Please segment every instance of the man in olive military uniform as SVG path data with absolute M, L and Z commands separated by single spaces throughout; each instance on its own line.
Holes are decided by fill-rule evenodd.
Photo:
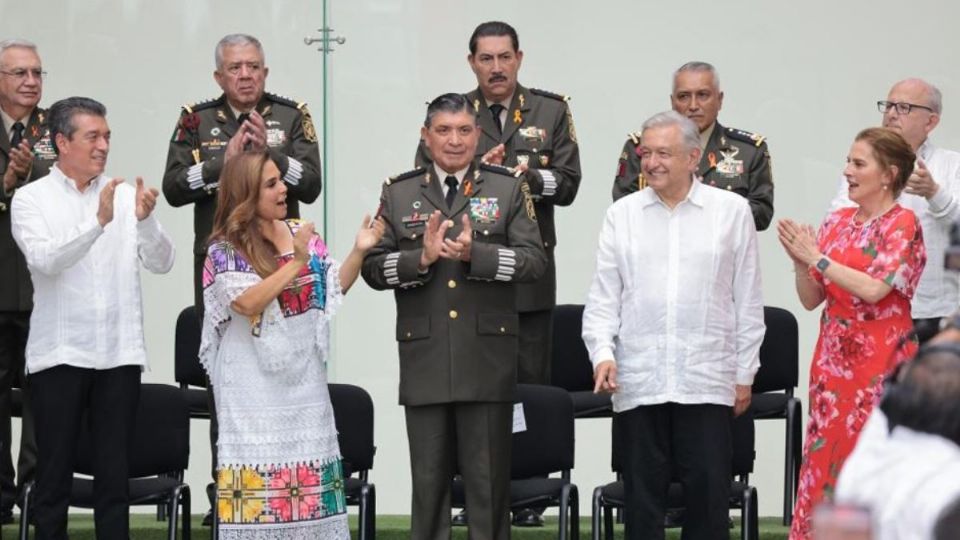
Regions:
M 194 286 L 196 311 L 202 317 L 203 309 L 202 288 L 202 269 L 217 203 L 217 188 L 224 162 L 234 155 L 247 149 L 258 150 L 266 148 L 280 170 L 288 189 L 288 217 L 300 217 L 298 201 L 311 204 L 321 192 L 320 159 L 316 133 L 309 113 L 304 104 L 265 92 L 265 83 L 268 73 L 261 44 L 255 37 L 243 34 L 230 34 L 221 39 L 215 48 L 216 70 L 213 77 L 224 92 L 218 99 L 184 107 L 176 126 L 170 144 L 162 188 L 167 201 L 176 207 L 194 203 Z M 214 481 L 216 458 L 215 444 L 217 428 L 213 398 L 209 395 L 208 403 L 211 415 L 211 438 Z
M 528 185 L 534 202 L 539 228 L 548 260 L 546 274 L 536 282 L 517 286 L 517 308 L 520 313 L 520 349 L 518 361 L 518 379 L 520 383 L 550 384 L 552 312 L 556 302 L 556 272 L 554 258 L 555 239 L 554 206 L 569 206 L 575 199 L 581 179 L 579 152 L 572 116 L 565 97 L 545 91 L 525 88 L 517 82 L 517 76 L 523 57 L 516 30 L 507 23 L 493 21 L 480 24 L 470 37 L 468 61 L 477 78 L 478 88 L 466 94 L 468 99 L 477 112 L 482 131 L 476 153 L 482 161 L 515 168 Z M 417 165 L 424 166 L 430 161 L 429 153 L 421 142 L 417 157 Z
M 56 157 L 46 123 L 46 110 L 37 107 L 42 96 L 43 69 L 36 45 L 26 40 L 0 40 L 0 117 L 3 129 L 0 135 L 0 174 L 3 184 L 0 200 L 0 309 L 0 446 L 0 524 L 13 522 L 12 507 L 23 484 L 33 479 L 36 460 L 36 448 L 33 430 L 33 416 L 24 392 L 20 451 L 15 475 L 11 450 L 11 388 L 16 384 L 26 391 L 24 372 L 24 353 L 33 303 L 33 288 L 24 257 L 14 242 L 11 231 L 10 203 L 17 189 L 25 184 L 47 175 Z
M 513 283 L 533 281 L 542 275 L 547 264 L 529 186 L 502 166 L 479 164 L 474 155 L 480 132 L 473 104 L 460 94 L 444 94 L 429 104 L 422 136 L 434 162 L 388 180 L 383 189 L 380 212 L 387 225 L 382 241 L 366 255 L 361 275 L 373 289 L 394 289 L 397 306 L 396 332 L 400 359 L 400 403 L 404 405 L 410 449 L 413 497 L 410 537 L 425 540 L 450 539 L 450 491 L 456 463 L 464 480 L 471 538 L 506 539 L 510 535 L 509 502 L 512 412 L 517 380 L 516 357 L 520 330 Z
M 702 178 L 704 184 L 735 192 L 748 199 L 757 230 L 763 231 L 771 224 L 773 213 L 773 186 L 769 152 L 762 136 L 720 125 L 717 118 L 723 99 L 718 77 L 713 66 L 704 62 L 688 62 L 675 72 L 671 100 L 672 108 L 695 122 L 700 130 L 702 155 L 697 174 Z M 621 152 L 613 188 L 614 201 L 645 186 L 641 174 L 639 152 L 640 132 L 631 133 Z
M 224 162 L 233 155 L 246 149 L 267 149 L 276 163 L 288 188 L 288 217 L 299 217 L 299 201 L 310 204 L 319 196 L 321 189 L 321 171 L 317 136 L 309 113 L 305 105 L 264 91 L 268 72 L 261 44 L 254 36 L 233 33 L 221 39 L 216 48 L 216 70 L 213 77 L 224 92 L 218 99 L 184 107 L 171 139 L 163 185 L 163 192 L 169 203 L 176 207 L 194 203 L 195 305 L 202 310 L 202 267 L 216 206 L 217 188 Z

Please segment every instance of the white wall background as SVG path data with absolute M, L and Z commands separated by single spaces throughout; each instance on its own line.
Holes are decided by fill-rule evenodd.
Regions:
M 114 135 L 108 172 L 115 176 L 142 176 L 159 188 L 169 140 L 181 105 L 220 94 L 212 79 L 214 43 L 227 32 L 249 32 L 263 40 L 271 70 L 267 89 L 310 102 L 318 125 L 326 111 L 330 174 L 323 182 L 330 209 L 328 239 L 335 253 L 345 254 L 362 213 L 375 210 L 382 178 L 410 169 L 425 102 L 443 92 L 470 90 L 476 83 L 465 61 L 468 35 L 480 21 L 502 18 L 517 27 L 526 59 L 519 79 L 526 85 L 569 94 L 581 147 L 583 182 L 576 203 L 558 211 L 559 303 L 582 303 L 593 271 L 593 252 L 623 139 L 649 115 L 668 108 L 672 70 L 690 59 L 715 63 L 726 95 L 721 122 L 768 136 L 776 185 L 775 216 L 818 222 L 834 190 L 854 133 L 880 121 L 873 102 L 884 97 L 892 82 L 908 76 L 925 77 L 944 92 L 946 115 L 934 138 L 943 146 L 960 149 L 960 127 L 951 108 L 960 100 L 960 74 L 953 66 L 960 39 L 954 27 L 960 10 L 954 3 L 929 1 L 772 2 L 751 0 L 729 2 L 533 1 L 444 2 L 439 0 L 329 0 L 330 26 L 348 39 L 330 58 L 330 110 L 322 111 L 322 56 L 301 41 L 322 25 L 321 1 L 183 0 L 71 0 L 0 1 L 0 38 L 23 36 L 38 43 L 46 71 L 43 105 L 71 95 L 88 95 L 106 103 Z M 392 332 L 395 314 L 392 294 L 373 292 L 361 283 L 352 291 L 338 319 L 331 379 L 365 386 L 375 400 L 377 456 L 372 480 L 377 483 L 380 513 L 409 513 L 408 457 L 402 410 L 397 404 L 398 361 Z M 144 277 L 145 322 L 151 367 L 145 381 L 173 383 L 173 337 L 176 314 L 192 300 L 192 210 L 160 203 L 157 213 L 178 246 L 178 261 L 169 275 Z M 760 234 L 765 303 L 790 308 L 801 319 L 801 394 L 805 405 L 807 369 L 817 332 L 817 313 L 804 313 L 794 295 L 791 267 L 771 231 Z M 605 420 L 577 421 L 577 468 L 573 476 L 584 497 L 609 478 L 609 423 Z M 760 487 L 761 515 L 779 515 L 782 489 L 782 422 L 759 423 L 755 483 Z M 209 462 L 205 422 L 193 423 L 190 482 L 199 493 L 206 481 Z M 305 208 L 306 218 L 322 220 L 321 204 Z

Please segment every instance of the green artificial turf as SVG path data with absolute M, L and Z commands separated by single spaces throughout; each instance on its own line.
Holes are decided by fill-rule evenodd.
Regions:
M 162 540 L 166 538 L 166 522 L 157 522 L 154 516 L 146 514 L 132 514 L 131 519 L 131 540 Z M 377 540 L 409 540 L 409 516 L 381 515 L 377 517 Z M 557 517 L 547 517 L 547 525 L 543 528 L 534 529 L 513 527 L 512 538 L 516 540 L 544 540 L 557 538 Z M 71 540 L 94 540 L 93 520 L 90 514 L 71 514 L 69 530 Z M 787 538 L 788 528 L 783 526 L 779 517 L 760 518 L 760 540 L 782 540 Z M 205 540 L 210 538 L 210 529 L 200 526 L 201 515 L 195 515 L 192 522 L 193 540 Z M 5 540 L 17 539 L 18 525 L 3 525 L 1 538 Z M 590 539 L 590 516 L 581 516 L 581 538 L 586 540 Z M 454 528 L 453 538 L 459 540 L 467 540 L 466 528 Z M 735 526 L 731 531 L 731 539 L 740 540 L 739 519 L 734 518 Z M 668 529 L 666 538 L 678 540 L 680 536 L 680 529 Z M 352 536 L 356 539 L 356 516 L 350 516 Z M 622 527 L 618 525 L 615 538 L 623 539 Z

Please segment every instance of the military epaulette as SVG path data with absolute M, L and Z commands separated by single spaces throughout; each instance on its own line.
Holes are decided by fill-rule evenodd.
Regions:
M 733 139 L 753 144 L 759 148 L 766 138 L 761 135 L 733 128 L 727 127 L 725 130 L 727 136 Z
M 267 97 L 272 101 L 289 106 L 294 108 L 298 108 L 304 104 L 286 96 L 283 96 L 266 92 L 265 95 Z
M 479 169 L 507 176 L 514 176 L 514 171 L 511 169 L 503 166 L 484 162 L 480 162 Z
M 396 175 L 390 177 L 385 180 L 385 185 L 390 185 L 393 183 L 412 178 L 422 175 L 425 169 L 421 167 L 417 167 L 409 171 Z
M 561 101 L 566 102 L 570 100 L 569 96 L 562 95 L 540 89 L 530 88 L 529 91 L 534 94 L 540 96 L 549 98 Z
M 188 114 L 215 107 L 221 105 L 225 97 L 221 96 L 222 97 L 214 98 L 183 106 L 183 110 Z
M 628 136 L 634 146 L 638 146 L 640 144 L 641 140 L 642 131 L 638 130 L 627 134 Z

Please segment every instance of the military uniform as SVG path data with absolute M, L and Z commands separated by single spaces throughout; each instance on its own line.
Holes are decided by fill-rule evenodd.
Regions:
M 8 193 L 0 191 L 0 289 L 0 442 L 2 449 L 0 456 L 0 493 L 4 502 L 0 509 L 0 514 L 9 511 L 17 494 L 13 481 L 15 476 L 11 456 L 10 389 L 13 384 L 23 385 L 24 353 L 33 301 L 33 287 L 23 254 L 14 242 L 11 231 L 10 202 L 17 188 Z M 47 126 L 47 111 L 36 107 L 29 117 L 22 135 L 31 147 L 34 157 L 32 166 L 27 176 L 18 180 L 16 188 L 46 175 L 57 158 Z M 17 471 L 17 484 L 21 486 L 32 479 L 36 460 L 36 448 L 33 433 L 32 415 L 25 399 L 21 443 Z M 0 135 L 0 180 L 8 168 L 11 148 L 9 137 L 10 126 L 3 125 Z
M 223 156 L 230 138 L 239 130 L 239 124 L 223 94 L 217 99 L 183 107 L 170 144 L 162 188 L 167 201 L 176 208 L 194 202 L 195 259 L 194 278 L 195 304 L 202 310 L 202 268 L 216 207 L 217 188 L 224 162 Z M 319 151 L 316 133 L 306 105 L 266 92 L 255 108 L 266 124 L 267 146 L 288 188 L 288 217 L 295 218 L 300 216 L 298 202 L 311 203 L 319 196 L 321 189 L 321 175 Z
M 519 383 L 550 384 L 550 355 L 552 328 L 552 311 L 556 302 L 556 274 L 554 250 L 557 241 L 554 219 L 554 206 L 569 206 L 575 199 L 581 179 L 579 150 L 571 113 L 565 97 L 541 90 L 526 88 L 518 84 L 501 131 L 497 129 L 487 104 L 478 89 L 466 94 L 477 111 L 482 132 L 476 151 L 478 159 L 499 144 L 505 145 L 504 166 L 515 167 L 520 163 L 526 163 L 530 169 L 525 177 L 533 197 L 540 232 L 548 259 L 547 271 L 539 281 L 517 286 L 517 308 L 520 313 L 521 329 L 519 365 Z M 431 161 L 425 145 L 421 142 L 416 158 L 417 166 L 424 166 Z
M 466 175 L 449 210 L 433 164 L 393 178 L 384 186 L 379 215 L 386 220 L 386 231 L 380 243 L 366 254 L 361 272 L 366 282 L 375 289 L 394 289 L 397 308 L 396 336 L 399 348 L 400 366 L 399 398 L 406 411 L 413 480 L 412 537 L 420 539 L 450 538 L 449 495 L 455 460 L 459 462 L 470 510 L 471 537 L 495 539 L 509 537 L 509 492 L 512 403 L 515 397 L 518 320 L 513 283 L 539 279 L 547 264 L 527 184 L 514 178 L 506 168 L 474 163 Z M 426 222 L 435 209 L 454 222 L 446 238 L 455 238 L 462 230 L 462 215 L 470 218 L 473 229 L 470 263 L 440 258 L 423 273 L 418 271 Z
M 724 126 L 716 123 L 704 150 L 697 173 L 703 179 L 703 183 L 740 194 L 748 200 L 757 230 L 764 230 L 771 224 L 773 213 L 773 184 L 769 152 L 763 136 Z M 630 134 L 622 150 L 613 187 L 613 200 L 618 199 L 641 188 L 641 174 L 639 150 L 641 131 Z

